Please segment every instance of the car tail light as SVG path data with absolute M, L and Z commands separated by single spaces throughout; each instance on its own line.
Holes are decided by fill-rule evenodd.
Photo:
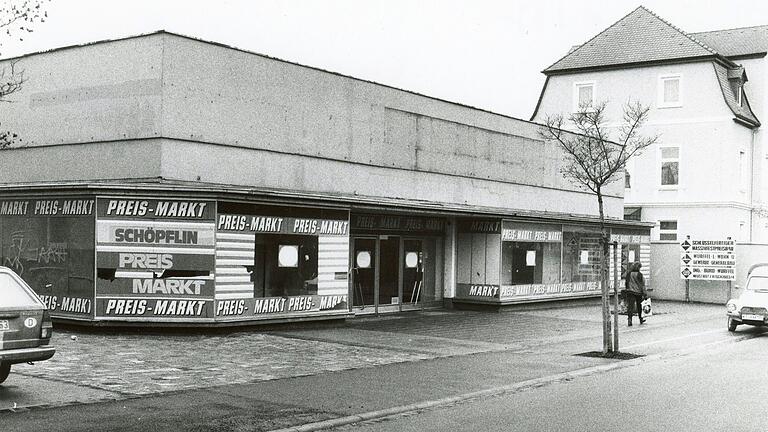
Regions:
M 52 330 L 53 326 L 50 314 L 48 310 L 44 310 L 43 314 L 43 318 L 41 328 L 41 333 L 40 338 L 42 339 L 41 343 L 44 345 L 48 344 L 52 335 Z

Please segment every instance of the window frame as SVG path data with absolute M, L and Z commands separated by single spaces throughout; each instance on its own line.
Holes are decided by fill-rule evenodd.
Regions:
M 682 107 L 684 99 L 683 88 L 683 75 L 680 73 L 673 73 L 669 74 L 663 74 L 658 76 L 657 91 L 657 108 L 675 108 Z M 678 100 L 673 102 L 667 102 L 664 97 L 665 95 L 665 82 L 674 80 L 678 80 Z
M 666 144 L 658 147 L 658 169 L 659 177 L 657 177 L 658 181 L 658 186 L 660 190 L 678 190 L 681 184 L 682 152 L 682 148 L 678 145 Z M 662 184 L 662 176 L 663 164 L 666 162 L 677 162 L 677 184 Z M 676 158 L 663 157 L 663 150 L 668 148 L 674 148 L 678 149 L 677 156 Z
M 580 108 L 580 89 L 584 87 L 592 87 L 592 98 L 588 111 L 593 110 L 597 99 L 596 94 L 596 83 L 593 79 L 589 81 L 579 81 L 573 83 L 573 113 L 584 112 Z
M 675 242 L 679 241 L 679 235 L 678 237 L 679 229 L 679 220 L 666 219 L 664 220 L 658 220 L 659 227 L 658 232 L 658 240 L 666 242 Z M 675 223 L 675 230 L 667 229 L 662 229 L 662 223 Z M 666 234 L 667 235 L 673 234 L 675 238 L 673 239 L 663 239 L 662 236 Z

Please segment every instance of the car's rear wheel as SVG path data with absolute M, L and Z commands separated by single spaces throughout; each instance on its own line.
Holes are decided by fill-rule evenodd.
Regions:
M 10 363 L 0 363 L 0 383 L 2 383 L 6 380 L 9 375 L 11 367 Z
M 736 329 L 738 325 L 738 323 L 730 317 L 728 317 L 728 322 L 727 320 L 728 325 L 728 329 L 730 332 L 734 332 Z

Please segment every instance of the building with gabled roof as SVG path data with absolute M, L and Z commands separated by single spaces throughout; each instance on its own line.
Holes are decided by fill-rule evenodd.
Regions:
M 568 53 L 543 70 L 546 80 L 532 117 L 532 121 L 543 122 L 548 115 L 562 114 L 566 117 L 586 105 L 607 101 L 607 126 L 618 125 L 622 117 L 622 106 L 628 101 L 638 101 L 651 108 L 643 134 L 660 136 L 658 142 L 628 163 L 625 180 L 625 218 L 655 223 L 652 233 L 653 262 L 668 262 L 668 266 L 656 266 L 655 288 L 670 287 L 666 297 L 680 298 L 679 242 L 688 237 L 702 239 L 735 239 L 741 244 L 768 244 L 768 219 L 762 217 L 768 196 L 768 153 L 761 131 L 768 104 L 768 62 L 768 26 L 690 33 L 683 31 L 641 5 L 587 41 L 570 49 Z M 721 291 L 711 290 L 712 299 L 722 300 Z

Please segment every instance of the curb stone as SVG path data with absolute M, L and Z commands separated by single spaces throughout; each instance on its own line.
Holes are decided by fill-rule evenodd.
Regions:
M 761 336 L 750 334 L 733 337 L 731 339 L 712 342 L 681 350 L 665 353 L 655 354 L 643 357 L 580 369 L 528 380 L 512 384 L 429 401 L 424 401 L 406 405 L 352 415 L 275 430 L 270 432 L 311 432 L 373 420 L 381 420 L 386 418 L 438 407 L 484 398 L 516 393 L 560 382 L 570 381 L 575 378 L 584 377 L 610 371 L 637 366 L 644 363 L 689 355 L 719 344 L 735 343 Z

